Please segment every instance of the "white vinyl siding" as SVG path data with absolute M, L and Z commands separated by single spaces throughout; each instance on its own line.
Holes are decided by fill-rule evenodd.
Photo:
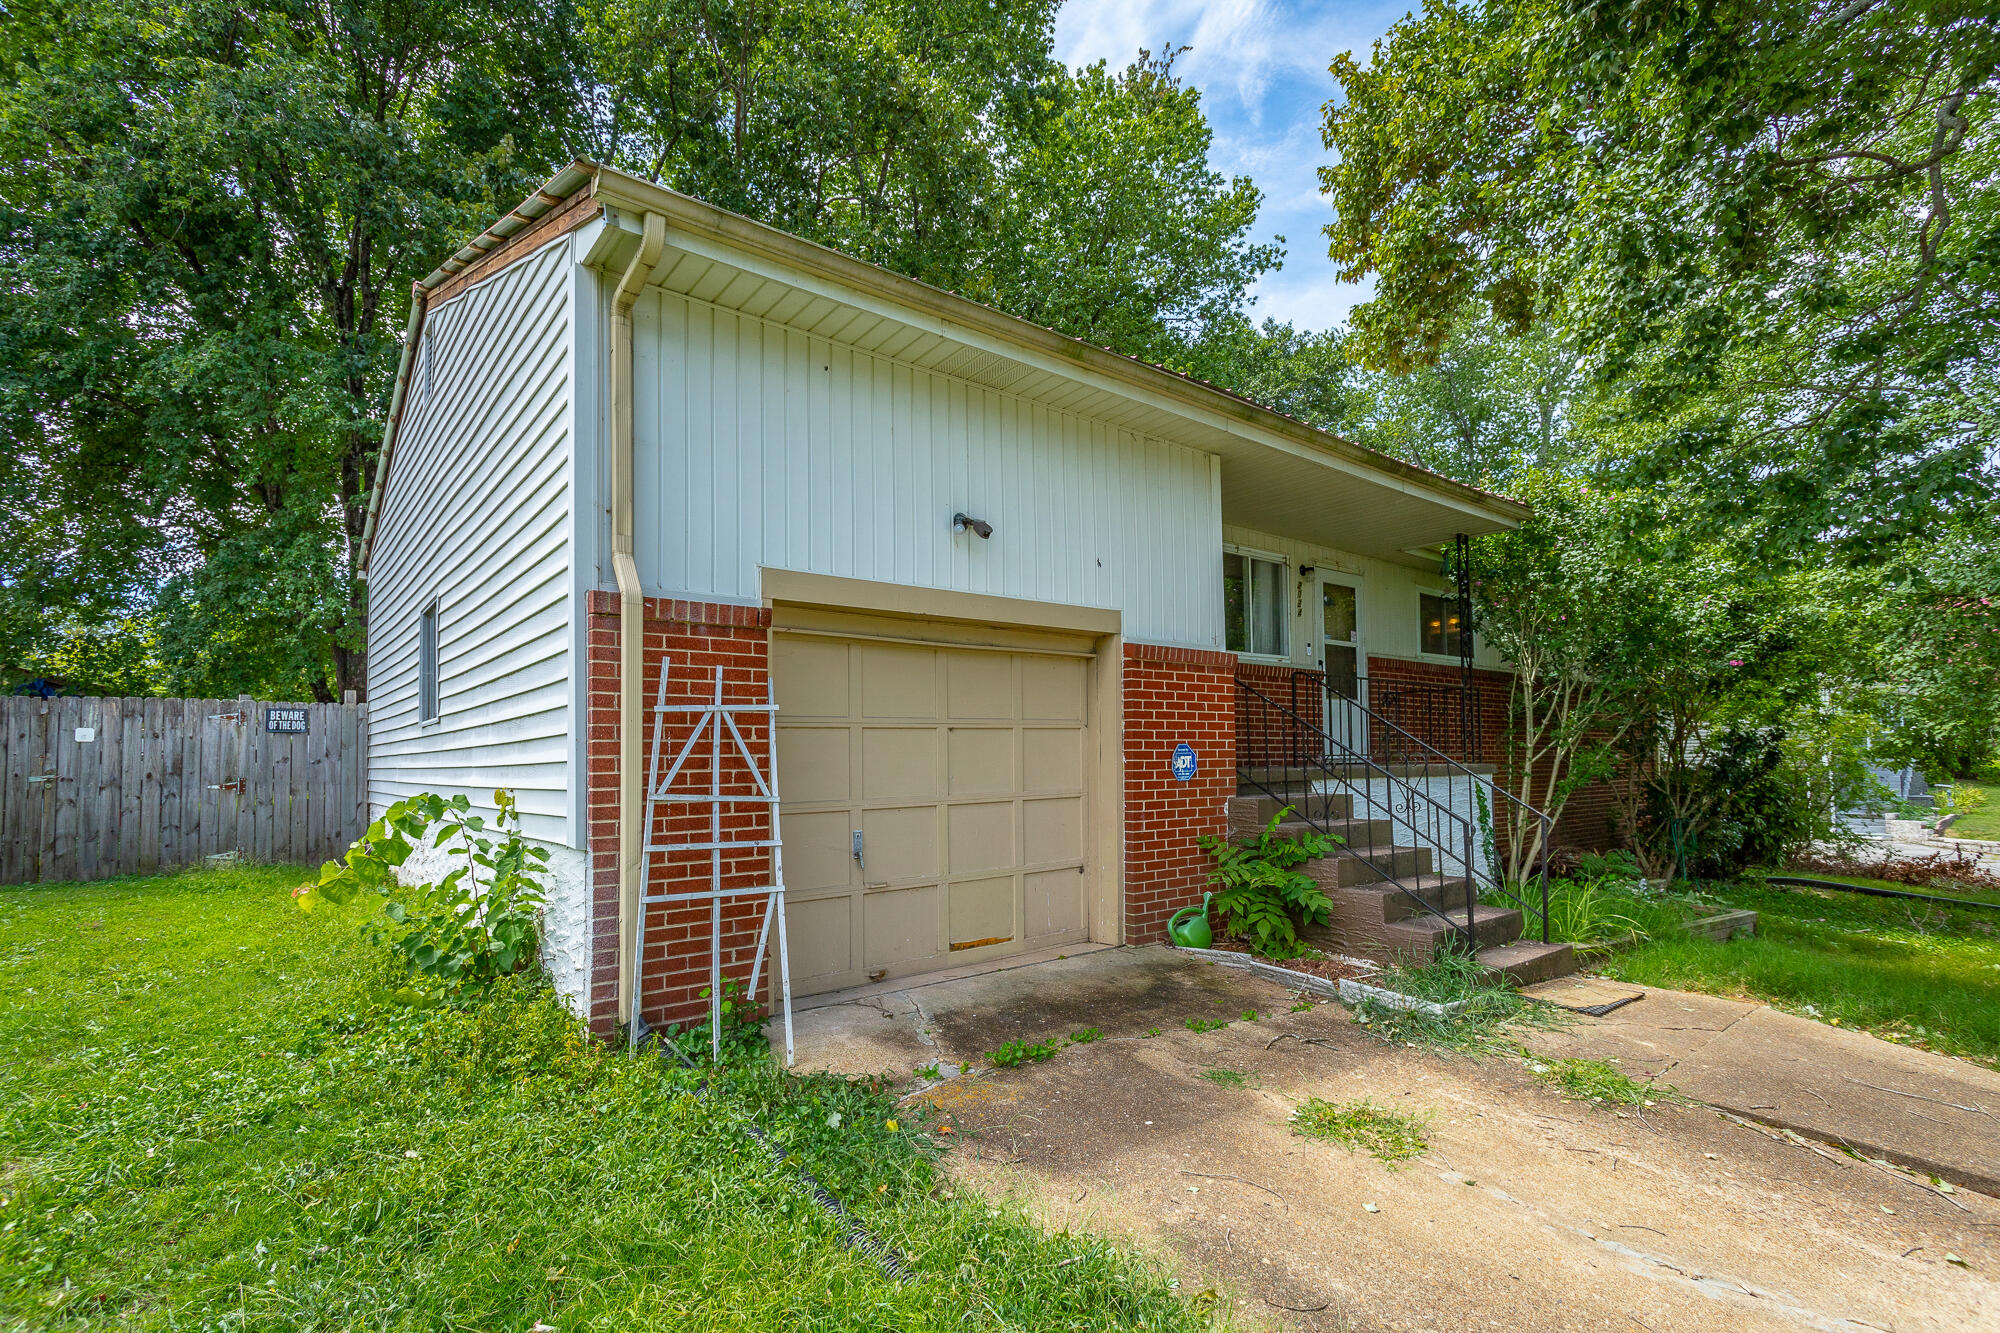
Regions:
M 635 422 L 639 566 L 649 595 L 750 603 L 761 597 L 759 568 L 766 567 L 1119 610 L 1130 639 L 1193 647 L 1222 647 L 1220 463 L 1207 453 L 1151 438 L 683 296 L 652 290 L 636 306 Z M 951 531 L 958 510 L 993 524 L 991 540 Z
M 369 580 L 369 788 L 375 807 L 418 792 L 462 794 L 489 809 L 494 788 L 511 788 L 519 798 L 526 833 L 545 842 L 574 842 L 569 801 L 571 597 L 569 516 L 572 270 L 566 241 L 514 265 L 430 311 L 380 514 Z M 425 725 L 420 690 L 423 610 L 436 600 L 438 720 Z

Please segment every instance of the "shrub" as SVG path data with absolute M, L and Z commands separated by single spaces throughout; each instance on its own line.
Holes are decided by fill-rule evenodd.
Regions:
M 463 794 L 449 799 L 426 793 L 394 803 L 339 860 L 324 863 L 318 881 L 297 893 L 301 906 L 309 911 L 321 900 L 345 905 L 372 891 L 385 899 L 383 917 L 368 928 L 402 959 L 411 972 L 450 983 L 484 983 L 526 968 L 536 960 L 537 914 L 544 901 L 547 852 L 522 838 L 517 805 L 511 791 L 493 793 L 498 813 L 490 828 L 485 818 L 469 814 L 470 802 Z M 465 858 L 435 883 L 401 884 L 396 872 L 422 844 Z
M 1277 833 L 1278 826 L 1294 808 L 1288 805 L 1273 816 L 1255 841 L 1238 846 L 1212 834 L 1199 838 L 1199 846 L 1217 862 L 1210 881 L 1221 886 L 1215 897 L 1215 908 L 1223 914 L 1228 933 L 1246 940 L 1254 954 L 1277 960 L 1293 959 L 1305 951 L 1297 933 L 1300 922 L 1323 924 L 1330 920 L 1331 902 L 1310 875 L 1296 869 L 1302 862 L 1326 855 L 1338 839 L 1312 832 L 1297 838 Z

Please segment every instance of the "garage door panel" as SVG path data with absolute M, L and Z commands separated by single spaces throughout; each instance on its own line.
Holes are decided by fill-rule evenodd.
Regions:
M 1023 801 L 1022 806 L 1023 845 L 1021 862 L 1032 865 L 1082 860 L 1083 856 L 1083 813 L 1081 796 Z
M 811 988 L 820 981 L 838 983 L 854 970 L 853 948 L 853 898 L 844 896 L 802 901 L 787 899 L 787 948 L 796 988 Z
M 939 887 L 932 885 L 912 888 L 868 891 L 862 895 L 865 966 L 871 971 L 896 967 L 915 959 L 927 958 L 939 952 Z
M 1008 654 L 972 651 L 944 652 L 949 717 L 954 720 L 1010 719 L 1014 717 L 1014 658 Z
M 1000 802 L 954 805 L 948 808 L 948 868 L 952 875 L 972 874 L 992 870 L 1007 870 L 1018 864 L 1013 802 Z
M 1080 722 L 1084 719 L 1086 676 L 1085 664 L 1081 659 L 1025 656 L 1020 659 L 1022 675 L 1022 718 L 1032 720 L 1055 720 Z
M 936 649 L 882 644 L 856 644 L 852 652 L 859 662 L 862 716 L 872 718 L 928 719 L 937 717 Z
M 787 803 L 810 804 L 845 803 L 851 799 L 850 736 L 847 727 L 809 727 L 781 726 L 778 733 L 778 762 L 782 793 Z
M 785 877 L 788 890 L 805 892 L 852 888 L 851 817 L 847 810 L 827 812 L 783 812 L 780 829 L 784 844 Z
M 779 635 L 771 646 L 771 669 L 782 717 L 844 719 L 850 711 L 849 672 L 849 645 L 842 641 L 822 638 Z
M 1028 872 L 1024 877 L 1025 933 L 1028 938 L 1040 938 L 1054 935 L 1081 938 L 1085 928 L 1084 875 L 1074 869 Z
M 1021 788 L 1024 793 L 1033 794 L 1080 790 L 1084 784 L 1083 731 L 1079 728 L 1027 728 L 1020 734 L 1023 759 Z
M 937 729 L 933 726 L 917 727 L 866 727 L 861 732 L 862 798 L 867 801 L 934 800 L 938 787 Z
M 948 890 L 948 915 L 949 949 L 956 952 L 1014 941 L 1019 935 L 1017 924 L 1016 879 L 1011 875 L 953 881 Z
M 866 810 L 860 816 L 860 827 L 864 833 L 864 863 L 860 873 L 867 884 L 939 877 L 942 865 L 938 847 L 936 806 L 927 805 Z
M 1010 794 L 1015 790 L 1015 766 L 1016 732 L 1013 728 L 977 728 L 953 727 L 947 735 L 948 775 L 947 792 L 951 797 Z

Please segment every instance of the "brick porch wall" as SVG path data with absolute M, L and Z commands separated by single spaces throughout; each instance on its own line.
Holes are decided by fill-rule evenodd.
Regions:
M 590 597 L 588 791 L 593 908 L 590 1022 L 594 1032 L 609 1036 L 617 1023 L 618 879 L 618 596 L 600 589 Z M 713 696 L 715 667 L 722 667 L 726 702 L 764 704 L 767 700 L 770 611 L 758 607 L 649 599 L 645 601 L 642 765 L 651 761 L 653 704 L 662 666 L 668 667 L 669 703 L 707 703 Z M 704 1020 L 708 1005 L 700 993 L 709 985 L 709 906 L 696 903 L 649 908 L 641 980 L 641 1012 L 651 1025 Z M 753 896 L 724 904 L 724 976 L 745 983 L 751 966 L 763 900 Z M 706 889 L 710 882 L 710 857 L 706 851 L 654 855 L 651 881 L 655 893 Z M 695 804 L 663 808 L 653 827 L 653 841 L 706 841 L 709 833 L 709 808 Z M 770 881 L 769 853 L 760 849 L 724 859 L 723 887 L 745 887 Z M 723 807 L 724 837 L 769 838 L 770 822 L 763 806 Z M 676 791 L 708 792 L 712 743 L 705 737 L 675 782 Z M 726 743 L 719 781 L 723 795 L 755 792 L 747 770 Z M 761 766 L 767 753 L 768 716 L 737 714 L 734 721 Z M 663 749 L 670 761 L 692 730 L 698 715 L 668 716 Z
M 1153 944 L 1163 937 L 1167 919 L 1179 908 L 1199 901 L 1206 888 L 1210 861 L 1195 843 L 1200 834 L 1226 832 L 1226 801 L 1235 791 L 1235 657 L 1228 653 L 1127 643 L 1123 661 L 1125 797 L 1124 864 L 1124 938 L 1130 944 Z M 1183 783 L 1173 776 L 1169 765 L 1175 746 L 1184 741 L 1197 751 L 1198 767 L 1195 778 Z

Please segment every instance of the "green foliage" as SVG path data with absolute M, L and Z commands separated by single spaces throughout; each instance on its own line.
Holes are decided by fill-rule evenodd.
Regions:
M 1296 957 L 1305 950 L 1297 934 L 1299 923 L 1324 924 L 1330 917 L 1331 903 L 1311 876 L 1295 868 L 1305 861 L 1326 855 L 1337 840 L 1311 831 L 1299 837 L 1278 834 L 1277 827 L 1294 808 L 1286 806 L 1271 818 L 1255 841 L 1239 846 L 1213 834 L 1200 837 L 1199 846 L 1217 863 L 1209 881 L 1220 886 L 1214 902 L 1231 934 L 1248 942 L 1254 954 L 1280 960 Z
M 145 620 L 175 678 L 154 683 L 170 693 L 332 699 L 364 684 L 362 588 L 353 566 L 410 286 L 566 158 L 579 122 L 566 6 L 523 9 L 495 3 L 324 4 L 277 0 L 243 6 L 116 0 L 84 7 L 31 0 L 10 8 L 0 45 L 0 172 L 9 206 L 0 241 L 11 279 L 0 293 L 0 414 L 21 481 L 0 502 L 29 514 L 1 554 L 0 657 L 37 659 L 75 626 Z
M 1088 1044 L 1100 1040 L 1103 1035 L 1100 1029 L 1093 1027 L 1088 1027 L 1071 1033 L 1068 1038 L 1069 1044 Z
M 1197 1076 L 1220 1087 L 1243 1088 L 1249 1085 L 1251 1077 L 1241 1072 L 1219 1067 L 1211 1067 L 1201 1071 Z
M 1422 1155 L 1426 1149 L 1429 1116 L 1395 1111 L 1364 1099 L 1346 1103 L 1334 1103 L 1312 1096 L 1298 1106 L 1290 1119 L 1294 1134 L 1337 1143 L 1352 1151 L 1364 1151 L 1393 1170 Z
M 938 1330 L 981 1326 L 1179 1330 L 1205 1328 L 1156 1269 L 1086 1231 L 1049 1232 L 1008 1203 L 940 1180 L 937 1123 L 878 1081 L 793 1076 L 764 1063 L 693 1075 L 670 1056 L 607 1053 L 534 973 L 516 973 L 451 1004 L 408 1005 L 383 993 L 415 984 L 355 930 L 361 906 L 298 913 L 286 897 L 296 869 L 241 867 L 89 884 L 0 887 L 0 1041 L 12 1057 L 0 1066 L 8 1155 L 0 1252 L 0 1324 L 56 1332 L 118 1325 L 201 1328 L 619 1328 L 634 1333 L 787 1327 L 806 1309 L 828 1326 Z M 919 1280 L 897 1283 L 842 1242 L 824 1213 L 738 1127 L 749 1116 L 871 1231 L 899 1248 Z
M 1011 1068 L 1030 1062 L 1042 1062 L 1051 1059 L 1061 1048 L 1060 1044 L 1052 1040 L 1037 1042 L 1029 1042 L 1023 1039 L 1011 1039 L 996 1049 L 985 1054 L 988 1061 L 999 1068 Z
M 1601 1105 L 1651 1105 L 1654 1101 L 1674 1096 L 1673 1088 L 1635 1080 L 1603 1060 L 1529 1057 L 1527 1066 L 1529 1072 L 1567 1098 L 1590 1101 Z
M 1989 96 L 2000 31 L 1989 7 L 1948 0 L 1889 6 L 1806 0 L 1673 7 L 1628 0 L 1581 6 L 1550 0 L 1479 6 L 1440 0 L 1394 26 L 1370 59 L 1337 56 L 1323 137 L 1338 159 L 1321 173 L 1335 206 L 1330 249 L 1345 278 L 1375 277 L 1375 299 L 1354 311 L 1355 330 L 1372 361 L 1400 369 L 1435 358 L 1464 305 L 1477 302 L 1513 329 L 1557 322 L 1646 447 L 1637 467 L 1656 485 L 1699 489 L 1718 520 L 1758 511 L 1776 548 L 1818 540 L 1855 552 L 1966 512 L 1991 512 L 1993 407 L 1966 392 L 2000 343 L 2000 269 L 1991 262 L 2000 226 L 2000 113 Z
M 1220 1030 L 1231 1025 L 1230 1020 L 1224 1019 L 1211 1019 L 1191 1018 L 1184 1021 L 1184 1027 L 1191 1032 L 1202 1033 Z
M 669 1025 L 660 1031 L 659 1038 L 699 1065 L 718 1061 L 726 1067 L 768 1060 L 772 1051 L 763 1031 L 769 1017 L 761 1006 L 745 995 L 741 983 L 725 977 L 719 1009 L 721 1015 L 719 1045 L 712 1033 L 714 1022 L 712 1016 L 697 1024 Z M 711 988 L 703 987 L 698 998 L 707 1001 L 713 993 Z
M 1513 1050 L 1515 1042 L 1511 1029 L 1523 1026 L 1555 1027 L 1568 1020 L 1558 1010 L 1530 1003 L 1501 978 L 1490 977 L 1475 957 L 1458 950 L 1445 950 L 1426 962 L 1396 962 L 1366 980 L 1372 985 L 1451 1008 L 1444 1012 L 1394 1008 L 1367 997 L 1354 1007 L 1354 1021 L 1373 1036 L 1392 1045 L 1417 1046 L 1474 1055 L 1489 1055 Z
M 396 802 L 370 826 L 341 860 L 324 863 L 317 882 L 301 889 L 300 905 L 309 911 L 326 902 L 344 906 L 371 892 L 385 899 L 382 913 L 388 924 L 371 927 L 414 973 L 456 985 L 487 983 L 531 966 L 536 960 L 537 915 L 544 902 L 548 852 L 522 838 L 517 805 L 511 791 L 494 792 L 495 820 L 469 814 L 470 802 L 463 794 L 448 799 L 427 793 Z M 433 883 L 401 884 L 396 873 L 419 847 L 425 846 L 464 860 Z

